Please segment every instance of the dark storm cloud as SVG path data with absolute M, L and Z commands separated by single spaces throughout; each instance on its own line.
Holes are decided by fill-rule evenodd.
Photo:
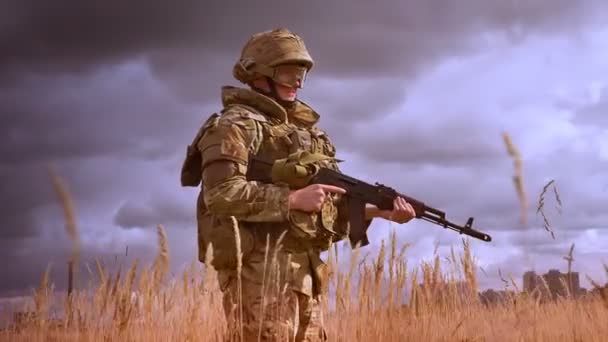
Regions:
M 449 165 L 465 165 L 495 162 L 504 157 L 504 148 L 498 138 L 500 131 L 492 126 L 482 117 L 475 121 L 468 119 L 466 114 L 455 117 L 448 117 L 436 123 L 428 123 L 432 117 L 418 114 L 410 116 L 397 124 L 392 125 L 380 121 L 373 124 L 362 125 L 356 129 L 354 134 L 357 138 L 344 145 L 350 150 L 358 151 L 374 162 L 382 162 L 428 164 L 444 166 Z M 438 113 L 435 118 L 446 117 Z M 386 148 L 390 146 L 395 148 Z
M 158 77 L 170 83 L 174 91 L 188 99 L 199 99 L 214 81 L 231 82 L 230 70 L 247 38 L 253 33 L 279 26 L 287 26 L 304 37 L 316 63 L 314 70 L 315 76 L 372 78 L 398 75 L 409 80 L 435 61 L 449 54 L 466 54 L 480 47 L 476 39 L 477 34 L 489 30 L 525 36 L 532 32 L 560 32 L 565 28 L 582 25 L 590 8 L 595 8 L 599 2 L 587 7 L 567 1 L 554 2 L 538 1 L 526 4 L 522 3 L 497 4 L 474 0 L 465 5 L 461 2 L 415 1 L 391 1 L 380 6 L 370 3 L 345 1 L 311 2 L 294 6 L 268 1 L 252 3 L 226 2 L 222 3 L 208 2 L 200 12 L 195 8 L 182 18 L 183 22 L 175 27 L 183 30 L 179 38 L 163 40 L 164 35 L 158 35 L 159 39 L 149 43 L 152 47 L 141 51 L 150 57 L 150 61 Z M 273 18 L 270 24 L 267 18 Z M 191 14 L 198 13 L 201 17 Z
M 194 205 L 184 206 L 182 202 L 172 199 L 166 196 L 156 197 L 148 201 L 143 201 L 139 204 L 128 201 L 120 207 L 114 218 L 114 224 L 123 228 L 149 228 L 154 227 L 158 224 L 162 224 L 166 226 L 182 226 L 192 224 L 195 216 L 195 209 Z
M 277 26 L 287 26 L 302 34 L 319 60 L 319 69 L 325 73 L 346 74 L 371 74 L 400 70 L 410 73 L 448 51 L 460 51 L 470 48 L 464 36 L 490 30 L 496 30 L 525 35 L 533 31 L 548 32 L 582 25 L 589 14 L 603 6 L 601 1 L 555 1 L 541 0 L 521 2 L 453 1 L 389 1 L 380 6 L 367 2 L 338 1 L 289 4 L 284 2 L 204 1 L 182 0 L 175 2 L 154 1 L 104 2 L 62 0 L 47 4 L 25 1 L 3 5 L 3 33 L 0 37 L 0 64 L 5 76 L 18 77 L 18 72 L 77 72 L 103 64 L 114 63 L 152 52 L 156 55 L 178 56 L 182 54 L 199 56 L 179 70 L 197 71 L 201 65 L 219 55 L 227 57 L 226 66 L 232 64 L 242 44 L 251 33 Z M 176 67 L 159 62 L 157 71 L 170 77 Z
M 144 50 L 167 44 L 193 40 L 196 32 L 209 32 L 211 28 L 206 20 L 202 20 L 205 6 L 203 1 L 179 1 L 171 3 L 160 1 L 107 1 L 102 4 L 92 1 L 76 1 L 67 0 L 50 3 L 41 3 L 32 1 L 16 2 L 3 5 L 3 33 L 0 45 L 5 52 L 0 60 L 3 67 L 16 66 L 24 69 L 34 67 L 35 71 L 55 72 L 72 71 L 80 71 L 87 67 L 108 63 L 112 63 L 130 58 Z
M 46 215 L 44 223 L 38 222 L 44 229 L 37 237 L 23 238 L 11 242 L 0 240 L 0 258 L 7 261 L 1 271 L 0 295 L 30 295 L 32 289 L 38 286 L 47 266 L 51 265 L 51 280 L 56 290 L 63 291 L 67 288 L 67 265 L 71 252 L 71 242 L 64 228 L 64 220 L 60 218 L 61 210 L 58 206 L 54 212 L 60 215 Z M 86 288 L 91 280 L 96 285 L 98 280 L 95 263 L 98 259 L 110 272 L 122 271 L 131 266 L 135 258 L 139 259 L 139 273 L 143 266 L 149 266 L 158 252 L 156 229 L 122 231 L 122 235 L 106 231 L 109 225 L 95 223 L 96 228 L 77 220 L 81 238 L 81 252 L 78 260 L 79 264 L 77 286 Z M 170 226 L 165 226 L 169 247 L 169 257 L 172 270 L 178 270 L 196 259 L 196 244 L 192 238 L 193 230 L 177 230 Z M 128 238 L 129 234 L 138 236 L 138 238 Z
M 134 156 L 153 159 L 155 149 L 165 155 L 173 147 L 162 142 L 166 137 L 174 137 L 183 126 L 181 119 L 193 114 L 166 92 L 163 86 L 151 77 L 143 65 L 129 64 L 114 68 L 109 68 L 98 74 L 79 77 L 28 77 L 0 94 L 0 109 L 3 113 L 4 122 L 0 130 L 0 149 L 5 163 L 17 163 L 59 159 L 83 158 L 99 156 Z
M 56 202 L 57 198 L 52 189 L 47 167 L 52 164 L 60 167 L 61 175 L 73 186 L 75 201 L 102 200 L 115 185 L 123 181 L 128 176 L 114 173 L 123 168 L 117 163 L 132 162 L 136 160 L 157 160 L 175 152 L 179 141 L 174 138 L 191 125 L 184 121 L 200 121 L 198 113 L 177 102 L 158 82 L 154 82 L 141 65 L 127 65 L 118 68 L 121 73 L 117 76 L 110 70 L 105 73 L 74 78 L 68 77 L 33 77 L 22 80 L 12 88 L 0 93 L 0 110 L 3 114 L 3 124 L 0 128 L 0 175 L 4 185 L 0 195 L 0 202 L 4 204 L 0 210 L 3 220 L 0 237 L 14 239 L 34 234 L 36 223 L 31 216 L 40 208 Z M 132 176 L 146 171 L 134 167 L 126 170 Z
M 41 186 L 41 182 L 36 181 L 49 176 L 45 172 L 46 170 L 29 167 L 15 168 L 0 164 L 0 179 L 2 179 L 2 191 L 0 191 L 0 203 L 2 203 L 2 222 L 0 222 L 0 245 L 4 241 L 10 241 L 11 243 L 21 238 L 33 236 L 36 233 L 33 209 L 45 204 L 52 195 L 50 187 Z
M 0 175 L 5 186 L 0 194 L 2 225 L 0 236 L 3 260 L 18 260 L 3 270 L 4 289 L 23 287 L 36 282 L 44 267 L 48 258 L 62 259 L 67 240 L 38 241 L 34 236 L 45 223 L 44 211 L 56 201 L 46 171 L 47 162 L 56 164 L 71 186 L 76 203 L 87 207 L 125 200 L 127 192 L 139 193 L 160 183 L 154 161 L 165 160 L 182 152 L 198 125 L 208 113 L 203 105 L 218 106 L 219 85 L 231 82 L 230 70 L 243 44 L 251 33 L 285 25 L 303 36 L 317 62 L 315 70 L 319 84 L 337 79 L 357 81 L 351 89 L 346 85 L 324 93 L 342 93 L 336 97 L 325 96 L 327 115 L 322 120 L 335 130 L 356 131 L 351 124 L 338 125 L 338 118 L 351 118 L 353 122 L 379 118 L 392 110 L 407 96 L 403 90 L 420 71 L 446 56 L 462 54 L 484 47 L 475 37 L 485 31 L 498 31 L 521 40 L 530 32 L 552 33 L 568 31 L 585 23 L 586 14 L 606 5 L 601 0 L 589 6 L 570 1 L 488 2 L 403 1 L 384 2 L 382 6 L 367 2 L 338 1 L 289 4 L 282 2 L 157 1 L 105 2 L 59 0 L 47 4 L 25 1 L 0 4 L 0 113 L 3 123 L 0 129 Z M 121 226 L 149 226 L 165 219 L 174 224 L 184 223 L 182 210 L 176 206 L 141 200 L 134 195 L 117 213 L 114 221 Z M 91 242 L 89 255 L 105 255 L 105 250 Z M 479 151 L 481 157 L 492 155 L 493 149 Z M 173 166 L 173 181 L 176 187 L 178 177 Z M 113 229 L 109 221 L 98 223 Z M 360 102 L 348 100 L 356 94 Z
M 349 151 L 359 147 L 356 142 L 359 135 L 367 133 L 372 134 L 373 130 L 359 132 L 355 131 L 358 124 L 364 127 L 371 127 L 371 123 L 384 117 L 395 110 L 407 97 L 406 89 L 408 81 L 401 78 L 389 77 L 379 77 L 374 79 L 365 79 L 353 78 L 343 81 L 328 79 L 313 79 L 308 82 L 305 89 L 301 90 L 301 100 L 311 105 L 321 116 L 319 126 L 325 130 L 335 145 L 341 146 L 340 150 Z
M 0 110 L 6 115 L 1 134 L 9 143 L 2 142 L 3 154 L 10 160 L 96 155 L 145 149 L 152 155 L 162 147 L 143 144 L 156 144 L 159 134 L 171 138 L 182 133 L 183 125 L 176 117 L 186 120 L 178 99 L 172 99 L 145 69 L 145 61 L 150 61 L 153 72 L 179 94 L 203 102 L 218 98 L 221 79 L 229 80 L 230 67 L 247 37 L 267 25 L 267 17 L 279 18 L 274 26 L 290 23 L 294 30 L 307 37 L 320 60 L 320 68 L 326 76 L 339 67 L 353 75 L 361 74 L 364 70 L 393 72 L 418 66 L 418 61 L 431 62 L 442 55 L 462 49 L 467 34 L 496 29 L 507 29 L 516 23 L 526 30 L 571 27 L 583 17 L 584 8 L 567 1 L 555 6 L 542 1 L 496 5 L 473 1 L 468 5 L 440 2 L 398 2 L 381 6 L 334 2 L 293 7 L 240 3 L 238 13 L 227 3 L 185 1 L 169 4 L 161 2 L 105 2 L 103 6 L 89 1 L 60 1 L 47 6 L 21 2 L 8 7 L 1 13 L 10 13 L 0 37 L 0 64 L 4 75 L 12 74 L 0 100 Z M 338 105 L 331 110 L 343 118 L 366 118 L 383 112 L 382 101 L 387 109 L 399 100 L 406 78 L 396 78 L 389 84 L 372 80 L 361 90 L 375 107 L 368 107 L 356 102 L 330 100 Z M 83 72 L 85 65 L 96 66 L 99 73 L 83 73 L 77 76 L 61 76 L 63 72 Z M 176 146 L 169 142 L 163 144 L 165 154 Z M 454 46 L 437 41 L 437 36 L 452 41 Z M 108 64 L 124 61 L 123 68 L 114 68 Z M 365 12 L 359 21 L 351 18 Z M 363 48 L 368 43 L 378 45 Z M 381 58 L 393 58 L 393 62 Z

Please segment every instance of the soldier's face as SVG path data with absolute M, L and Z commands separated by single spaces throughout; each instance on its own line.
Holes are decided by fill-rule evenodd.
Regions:
M 281 65 L 274 68 L 274 74 L 272 78 L 275 85 L 278 97 L 284 101 L 294 101 L 297 97 L 298 89 L 302 88 L 303 83 L 306 77 L 307 71 L 305 67 L 298 65 L 292 65 L 289 64 L 285 65 Z M 253 85 L 268 92 L 272 91 L 270 85 L 264 77 L 260 77 L 253 80 Z
M 292 101 L 296 100 L 298 87 L 291 87 L 277 83 L 276 85 L 277 93 L 282 100 L 287 101 Z
M 307 74 L 307 70 L 304 66 L 288 64 L 286 65 L 280 65 L 276 67 L 275 66 L 273 79 L 277 85 L 277 92 L 281 99 L 287 101 L 292 101 L 296 99 L 297 95 L 297 90 L 302 87 L 302 86 Z

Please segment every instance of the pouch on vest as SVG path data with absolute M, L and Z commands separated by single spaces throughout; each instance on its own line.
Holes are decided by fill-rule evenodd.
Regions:
M 290 224 L 290 229 L 291 235 L 314 246 L 319 249 L 324 250 L 328 249 L 330 241 L 336 241 L 342 238 L 339 232 L 335 231 L 335 227 L 337 223 L 338 215 L 337 208 L 333 201 L 332 196 L 328 196 L 323 204 L 320 212 L 316 212 L 310 213 L 297 210 L 291 210 L 289 214 L 288 220 Z
M 185 159 L 184 159 L 181 170 L 181 186 L 187 186 L 196 187 L 202 182 L 202 156 L 197 146 L 199 141 L 202 137 L 207 129 L 216 125 L 219 119 L 219 114 L 215 113 L 210 116 L 200 128 L 193 139 L 191 144 L 187 146 Z
M 287 184 L 292 188 L 297 189 L 305 187 L 313 176 L 318 172 L 319 166 L 319 162 L 334 159 L 322 154 L 316 154 L 301 150 L 291 154 L 286 158 L 275 160 L 271 170 L 271 178 L 274 183 L 283 183 Z

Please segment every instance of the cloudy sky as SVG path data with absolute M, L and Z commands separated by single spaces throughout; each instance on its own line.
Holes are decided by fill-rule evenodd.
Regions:
M 47 172 L 47 165 L 53 164 L 67 184 L 75 200 L 85 262 L 100 257 L 109 264 L 129 247 L 129 257 L 151 258 L 156 248 L 155 225 L 161 223 L 167 228 L 174 271 L 196 259 L 194 208 L 197 189 L 179 187 L 179 172 L 185 148 L 200 123 L 220 106 L 220 86 L 240 84 L 231 78 L 231 68 L 247 38 L 254 33 L 283 25 L 302 35 L 317 63 L 300 97 L 321 112 L 321 127 L 326 129 L 338 147 L 344 171 L 371 182 L 381 181 L 446 212 L 457 224 L 474 215 L 477 228 L 494 236 L 491 244 L 471 239 L 474 254 L 487 275 L 479 273 L 482 287 L 499 287 L 498 268 L 519 280 L 526 269 L 566 268 L 562 257 L 575 242 L 575 269 L 605 283 L 601 264 L 608 261 L 604 246 L 608 243 L 608 173 L 608 107 L 608 4 L 604 1 L 531 0 L 493 1 L 384 1 L 375 5 L 368 1 L 310 1 L 305 5 L 266 1 L 125 1 L 57 0 L 44 5 L 26 0 L 0 6 L 0 175 L 2 180 L 1 203 L 0 257 L 6 264 L 1 269 L 0 295 L 20 294 L 36 285 L 48 262 L 52 263 L 57 287 L 63 287 L 69 246 L 61 210 Z M 422 221 L 401 226 L 376 221 L 369 232 L 373 243 L 364 253 L 375 251 L 392 229 L 397 229 L 400 242 L 413 243 L 409 255 L 413 262 L 431 258 L 436 243 L 444 255 L 461 241 L 459 235 Z M 505 149 L 500 133 L 508 131 L 523 157 L 525 187 L 531 204 L 527 226 L 519 221 L 519 204 L 512 180 L 513 164 Z M 546 211 L 557 237 L 553 240 L 534 209 L 542 187 L 553 178 L 563 202 L 562 215 L 557 212 L 552 191 L 547 194 Z

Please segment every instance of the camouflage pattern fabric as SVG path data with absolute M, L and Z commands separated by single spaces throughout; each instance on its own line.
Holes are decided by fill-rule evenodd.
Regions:
M 289 188 L 284 185 L 259 183 L 245 179 L 249 153 L 277 160 L 299 151 L 324 154 L 331 157 L 335 157 L 335 148 L 325 133 L 316 127 L 319 115 L 307 105 L 299 100 L 288 111 L 271 98 L 249 89 L 225 86 L 222 90 L 223 111 L 211 116 L 202 126 L 189 148 L 182 175 L 188 175 L 188 184 L 202 183 L 197 206 L 199 258 L 203 262 L 209 245 L 213 245 L 213 258 L 211 263 L 218 272 L 218 279 L 224 295 L 224 305 L 230 331 L 238 336 L 242 329 L 244 341 L 257 341 L 259 335 L 262 341 L 285 340 L 278 337 L 287 334 L 291 341 L 325 341 L 319 298 L 327 289 L 327 267 L 320 258 L 320 253 L 328 248 L 331 243 L 345 238 L 348 227 L 346 208 L 337 194 L 329 198 L 321 213 L 306 213 L 288 208 Z M 239 246 L 242 253 L 241 285 L 242 313 L 238 306 L 237 250 L 235 227 L 239 233 Z M 332 158 L 320 161 L 324 166 L 339 169 Z M 232 216 L 238 222 L 237 227 L 232 226 Z
M 241 273 L 241 306 L 239 306 L 239 290 L 236 270 L 219 270 L 219 283 L 224 295 L 223 303 L 228 325 L 229 341 L 239 341 L 241 331 L 244 341 L 326 341 L 326 335 L 323 325 L 323 318 L 318 295 L 309 295 L 315 292 L 313 274 L 311 270 L 311 258 L 319 257 L 305 253 L 276 253 L 272 247 L 267 251 L 260 248 L 251 253 L 244 264 Z

